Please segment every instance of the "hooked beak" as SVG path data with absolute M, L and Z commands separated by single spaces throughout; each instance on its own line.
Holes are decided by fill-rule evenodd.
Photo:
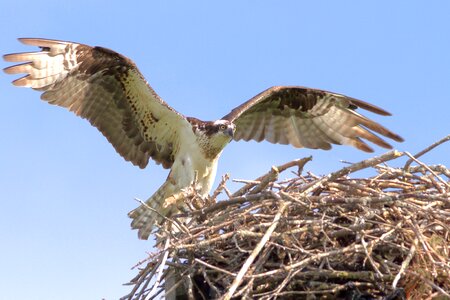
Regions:
M 234 136 L 235 128 L 234 126 L 229 128 L 228 128 L 226 132 L 232 139 Z

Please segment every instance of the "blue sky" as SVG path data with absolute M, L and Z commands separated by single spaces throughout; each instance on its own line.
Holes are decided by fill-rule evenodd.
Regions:
M 376 104 L 391 112 L 393 117 L 370 116 L 404 137 L 405 143 L 394 144 L 396 148 L 414 153 L 450 133 L 450 109 L 448 88 L 450 80 L 450 1 L 233 1 L 126 1 L 76 1 L 42 0 L 38 1 L 3 1 L 0 13 L 0 54 L 35 50 L 16 42 L 17 37 L 38 37 L 68 40 L 111 48 L 133 59 L 152 86 L 170 105 L 184 114 L 208 120 L 219 118 L 244 101 L 272 85 L 300 85 L 338 92 Z M 152 249 L 152 242 L 138 240 L 136 232 L 130 230 L 127 212 L 139 205 L 133 198 L 147 199 L 163 182 L 168 172 L 151 163 L 144 171 L 124 161 L 100 133 L 86 122 L 62 109 L 48 105 L 39 100 L 39 93 L 31 90 L 15 88 L 9 83 L 15 77 L 0 74 L 1 99 L 0 126 L 3 141 L 0 150 L 0 189 L 3 195 L 0 205 L 0 282 L 1 298 L 8 299 L 116 299 L 130 290 L 122 285 L 136 274 L 129 269 Z M 232 178 L 254 179 L 274 165 L 313 154 L 315 160 L 305 168 L 319 175 L 341 167 L 340 160 L 357 161 L 370 157 L 349 147 L 335 147 L 330 152 L 299 149 L 277 145 L 239 142 L 230 144 L 223 153 L 217 174 L 230 173 Z M 450 165 L 450 143 L 423 157 L 425 163 Z M 1 68 L 10 65 L 2 61 Z M 378 155 L 385 151 L 377 148 Z

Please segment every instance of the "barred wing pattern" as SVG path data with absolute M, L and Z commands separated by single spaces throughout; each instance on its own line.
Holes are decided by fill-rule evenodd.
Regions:
M 384 110 L 368 103 L 342 95 L 321 90 L 295 86 L 276 86 L 266 90 L 234 109 L 228 114 L 221 118 L 236 123 L 235 140 L 254 140 L 259 142 L 263 140 L 280 144 L 290 144 L 297 148 L 330 149 L 332 144 L 343 144 L 350 145 L 367 152 L 374 151 L 362 139 L 367 140 L 386 149 L 393 147 L 373 132 L 400 142 L 404 140 L 401 137 L 375 122 L 357 113 L 355 109 L 360 108 L 381 115 L 391 115 Z
M 42 51 L 24 53 L 8 54 L 4 56 L 5 61 L 22 63 L 4 69 L 5 73 L 13 74 L 26 73 L 24 77 L 18 79 L 13 82 L 16 86 L 28 87 L 44 92 L 40 97 L 49 103 L 63 107 L 86 119 L 94 126 L 99 129 L 121 156 L 142 168 L 147 165 L 150 157 L 166 168 L 170 168 L 174 160 L 180 128 L 191 128 L 185 117 L 175 111 L 162 100 L 147 83 L 133 62 L 127 58 L 109 49 L 62 41 L 42 39 L 21 38 L 20 41 L 25 44 L 40 47 Z
M 213 122 L 206 122 L 193 118 L 187 118 L 177 112 L 164 102 L 148 84 L 132 61 L 114 51 L 101 47 L 92 47 L 82 44 L 54 40 L 25 38 L 19 40 L 25 44 L 40 47 L 41 51 L 4 55 L 6 61 L 20 63 L 4 69 L 9 74 L 27 74 L 13 82 L 16 86 L 28 87 L 43 92 L 41 98 L 49 103 L 63 107 L 86 119 L 101 132 L 125 159 L 142 168 L 148 164 L 150 158 L 165 168 L 172 168 L 167 180 L 147 202 L 128 214 L 133 219 L 132 227 L 139 230 L 139 238 L 147 239 L 154 225 L 161 225 L 164 220 L 178 210 L 181 204 L 165 201 L 197 180 L 202 194 L 208 195 L 215 175 L 218 158 L 223 148 L 229 141 L 232 131 L 226 136 L 218 131 L 223 126 L 234 131 L 234 140 L 266 140 L 273 143 L 288 144 L 299 147 L 330 149 L 332 144 L 347 144 L 368 152 L 372 151 L 364 139 L 385 148 L 392 147 L 376 134 L 401 142 L 401 137 L 355 111 L 358 107 L 381 115 L 390 115 L 382 109 L 362 101 L 334 93 L 301 87 L 278 86 L 266 90 L 234 109 L 220 120 Z

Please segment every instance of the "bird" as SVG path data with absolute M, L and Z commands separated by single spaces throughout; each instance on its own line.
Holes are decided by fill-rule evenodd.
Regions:
M 124 159 L 141 168 L 145 168 L 151 160 L 170 170 L 166 180 L 148 200 L 129 213 L 132 229 L 137 229 L 139 239 L 148 239 L 153 229 L 163 224 L 167 218 L 178 212 L 183 205 L 183 199 L 173 200 L 173 196 L 193 185 L 201 197 L 207 197 L 212 187 L 216 175 L 218 160 L 225 146 L 232 141 L 267 141 L 271 143 L 290 145 L 294 147 L 329 150 L 333 144 L 349 145 L 366 152 L 373 152 L 367 141 L 386 149 L 393 148 L 383 137 L 399 142 L 403 141 L 402 137 L 359 113 L 357 109 L 364 110 L 383 116 L 391 115 L 386 110 L 360 100 L 340 94 L 323 90 L 298 86 L 272 86 L 233 109 L 222 118 L 212 121 L 204 121 L 181 114 L 166 103 L 148 83 L 133 61 L 125 56 L 107 48 L 66 41 L 37 38 L 18 38 L 25 45 L 40 47 L 39 51 L 8 54 L 3 55 L 4 61 L 17 63 L 3 69 L 8 74 L 26 74 L 12 82 L 14 86 L 27 87 L 42 92 L 41 99 L 51 104 L 62 107 L 87 120 L 100 131 Z

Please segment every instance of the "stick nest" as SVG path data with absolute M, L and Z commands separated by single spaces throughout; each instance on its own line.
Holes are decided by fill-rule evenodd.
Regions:
M 433 299 L 448 299 L 450 288 L 450 170 L 442 165 L 426 165 L 416 159 L 432 147 L 415 156 L 405 152 L 394 151 L 353 164 L 325 176 L 316 176 L 302 171 L 309 158 L 296 160 L 272 169 L 266 174 L 253 181 L 246 181 L 242 188 L 233 194 L 226 188 L 226 175 L 212 196 L 204 200 L 192 190 L 184 191 L 190 209 L 166 222 L 166 226 L 157 230 L 156 234 L 160 249 L 138 264 L 139 273 L 130 283 L 133 287 L 131 293 L 121 299 L 152 299 L 165 293 L 166 299 L 175 299 L 175 292 L 191 299 Z M 390 167 L 385 163 L 402 157 L 409 159 L 403 167 Z M 363 169 L 375 174 L 367 178 L 352 178 L 348 175 Z M 294 168 L 290 179 L 278 180 L 280 173 Z M 225 201 L 216 200 L 223 194 L 227 194 Z

